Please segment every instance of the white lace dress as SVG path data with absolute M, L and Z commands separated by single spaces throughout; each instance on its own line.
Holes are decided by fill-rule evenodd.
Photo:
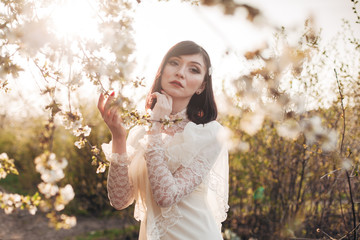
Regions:
M 228 154 L 223 137 L 223 127 L 216 121 L 197 125 L 187 120 L 185 110 L 179 115 L 170 118 L 182 118 L 182 121 L 166 129 L 163 129 L 161 134 L 155 135 L 147 135 L 143 126 L 134 127 L 130 132 L 127 141 L 127 154 L 121 154 L 111 153 L 111 143 L 102 146 L 108 160 L 111 161 L 108 178 L 108 193 L 111 204 L 118 209 L 126 208 L 136 200 L 135 211 L 135 218 L 141 221 L 139 239 L 146 240 L 171 239 L 171 240 L 198 239 L 216 240 L 221 239 L 221 224 L 226 218 L 226 213 L 228 209 Z M 145 185 L 142 198 L 137 198 L 134 189 L 134 184 Z M 136 182 L 131 180 L 131 174 L 138 174 Z M 145 170 L 141 171 L 142 166 Z

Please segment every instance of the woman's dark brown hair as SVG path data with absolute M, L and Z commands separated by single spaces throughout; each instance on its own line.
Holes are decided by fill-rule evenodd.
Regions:
M 207 70 L 204 77 L 205 87 L 204 91 L 200 95 L 194 94 L 192 97 L 187 107 L 187 115 L 189 120 L 197 124 L 204 124 L 212 121 L 217 118 L 217 109 L 214 97 L 212 86 L 211 61 L 208 54 L 202 47 L 195 43 L 191 41 L 183 41 L 178 43 L 171 48 L 169 50 L 164 57 L 157 72 L 154 82 L 150 91 L 147 96 L 145 108 L 148 109 L 153 109 L 157 99 L 152 100 L 151 95 L 152 93 L 161 91 L 161 79 L 164 68 L 168 61 L 172 57 L 177 57 L 187 55 L 202 54 Z

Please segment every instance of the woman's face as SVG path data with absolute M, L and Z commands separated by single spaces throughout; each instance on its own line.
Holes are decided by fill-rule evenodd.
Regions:
M 163 90 L 173 98 L 173 101 L 178 99 L 190 101 L 191 98 L 196 91 L 201 91 L 205 88 L 205 84 L 204 79 L 206 72 L 206 67 L 203 58 L 202 54 L 195 54 L 193 55 L 182 55 L 178 57 L 171 57 L 167 62 L 163 70 L 161 81 L 161 85 Z

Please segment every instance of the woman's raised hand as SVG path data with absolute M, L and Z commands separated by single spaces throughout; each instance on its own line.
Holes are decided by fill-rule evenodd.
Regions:
M 113 102 L 115 93 L 114 91 L 106 100 L 103 94 L 100 95 L 98 102 L 98 108 L 102 116 L 102 117 L 110 130 L 112 134 L 113 138 L 126 138 L 126 131 L 122 124 L 121 118 L 116 105 L 112 105 L 111 103 Z
M 152 110 L 152 116 L 153 120 L 156 120 L 165 119 L 165 116 L 169 117 L 172 111 L 172 98 L 163 90 L 161 90 L 161 93 L 157 92 L 154 92 L 152 95 L 153 98 L 156 98 L 156 103 L 153 109 Z

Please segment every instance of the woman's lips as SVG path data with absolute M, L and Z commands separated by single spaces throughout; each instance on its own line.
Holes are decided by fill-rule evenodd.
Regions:
M 170 82 L 171 84 L 176 86 L 179 87 L 183 88 L 183 86 L 180 82 L 175 80 L 175 81 Z

